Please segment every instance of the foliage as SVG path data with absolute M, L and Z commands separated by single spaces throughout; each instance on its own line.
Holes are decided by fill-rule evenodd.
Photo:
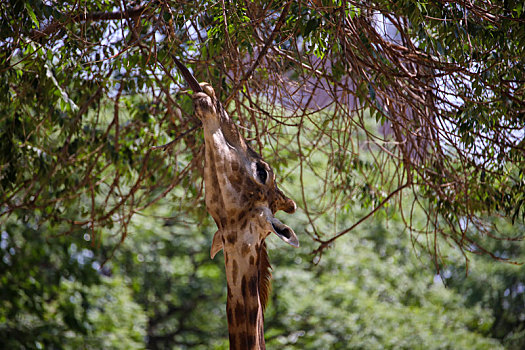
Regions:
M 403 233 L 403 224 L 399 217 L 388 222 L 377 217 L 366 229 L 358 228 L 354 235 L 342 239 L 315 267 L 309 264 L 309 255 L 292 255 L 283 250 L 273 249 L 272 258 L 277 253 L 274 289 L 274 298 L 266 318 L 267 336 L 274 338 L 268 346 L 285 349 L 448 349 L 452 348 L 471 349 L 495 349 L 500 347 L 498 342 L 487 337 L 493 321 L 489 313 L 480 307 L 464 307 L 464 297 L 445 288 L 437 277 L 433 279 L 431 261 L 418 259 L 414 254 L 410 240 Z
M 102 275 L 109 272 L 106 268 L 99 272 L 100 265 L 92 247 L 82 237 L 66 236 L 56 237 L 54 232 L 47 227 L 36 228 L 34 221 L 21 219 L 17 221 L 10 220 L 1 230 L 0 253 L 2 258 L 0 265 L 0 338 L 3 347 L 11 349 L 41 349 L 45 348 L 64 349 L 93 348 L 116 349 L 143 349 L 143 339 L 145 332 L 145 315 L 141 308 L 133 299 L 130 291 L 118 276 L 112 278 Z
M 465 267 L 457 263 L 460 257 L 456 257 L 456 262 L 447 267 L 443 274 L 447 285 L 465 296 L 466 305 L 473 307 L 480 307 L 491 310 L 494 320 L 490 331 L 494 338 L 500 338 L 506 349 L 521 349 L 525 347 L 524 325 L 525 315 L 525 292 L 524 275 L 525 267 L 506 264 L 494 264 L 493 260 L 482 257 L 473 260 L 469 267 L 468 275 L 466 274 Z M 506 241 L 492 241 L 491 249 L 506 258 L 517 260 L 523 257 L 523 247 L 519 245 L 514 245 Z M 503 230 L 511 232 L 516 229 L 508 223 L 502 223 Z M 517 227 L 518 232 L 524 232 L 525 226 Z
M 8 348 L 54 348 L 75 349 L 80 347 L 116 349 L 125 348 L 176 349 L 226 349 L 228 345 L 224 304 L 226 291 L 222 252 L 213 261 L 209 257 L 210 239 L 213 233 L 211 220 L 205 219 L 199 227 L 192 217 L 166 217 L 171 209 L 167 203 L 158 203 L 152 212 L 135 217 L 130 223 L 129 235 L 101 270 L 100 264 L 120 240 L 119 236 L 108 235 L 99 248 L 84 239 L 74 240 L 74 236 L 56 237 L 47 241 L 44 229 L 28 229 L 28 224 L 9 224 L 2 233 L 2 258 L 10 263 L 1 269 L 2 293 L 2 339 L 9 339 Z M 277 239 L 269 238 L 270 257 L 275 268 L 271 301 L 266 313 L 266 337 L 270 348 L 295 349 L 344 348 L 441 349 L 455 348 L 472 349 L 500 349 L 498 341 L 490 338 L 498 315 L 490 316 L 490 304 L 469 305 L 469 297 L 444 286 L 432 273 L 432 262 L 414 254 L 411 240 L 403 232 L 403 222 L 397 215 L 388 221 L 378 215 L 366 229 L 362 226 L 325 253 L 316 266 L 311 263 L 313 241 L 306 241 L 299 250 L 283 247 Z M 302 213 L 287 221 L 300 233 L 308 226 L 308 218 Z M 339 215 L 338 224 L 347 225 L 348 215 Z M 328 221 L 318 225 L 331 226 Z M 11 253 L 16 242 L 16 253 Z
M 196 349 L 208 349 L 216 347 L 228 348 L 228 344 L 225 311 L 225 297 L 226 291 L 224 267 L 218 258 L 211 260 L 209 254 L 210 238 L 213 234 L 211 220 L 207 219 L 197 222 L 195 217 L 190 216 L 183 218 L 175 217 L 159 221 L 159 215 L 168 217 L 171 207 L 170 203 L 164 203 L 154 211 L 156 217 L 140 216 L 133 220 L 130 229 L 130 235 L 116 251 L 114 257 L 108 262 L 115 274 L 125 276 L 133 291 L 135 301 L 143 307 L 148 318 L 147 346 L 151 349 L 167 349 L 171 348 Z
M 273 159 L 277 168 L 292 158 L 299 161 L 301 170 L 311 168 L 309 153 L 318 150 L 331 158 L 326 174 L 317 174 L 324 187 L 344 188 L 344 195 L 327 197 L 332 201 L 322 207 L 303 205 L 311 217 L 360 201 L 373 212 L 396 198 L 411 198 L 413 205 L 424 209 L 429 219 L 424 227 L 412 227 L 410 209 L 404 215 L 407 227 L 414 233 L 440 235 L 426 250 L 438 256 L 438 242 L 451 241 L 466 251 L 487 252 L 477 239 L 464 230 L 463 221 L 489 234 L 495 226 L 484 218 L 495 213 L 522 222 L 525 213 L 523 71 L 525 33 L 523 5 L 518 1 L 477 2 L 379 1 L 247 2 L 146 2 L 96 1 L 80 5 L 76 2 L 6 1 L 0 5 L 0 86 L 0 156 L 1 216 L 30 210 L 38 212 L 40 221 L 62 226 L 65 233 L 88 228 L 95 233 L 116 223 L 124 238 L 128 222 L 135 213 L 164 197 L 181 204 L 173 189 L 179 186 L 190 191 L 187 209 L 201 196 L 202 142 L 198 132 L 198 122 L 191 115 L 190 98 L 180 92 L 180 79 L 170 58 L 174 53 L 189 64 L 199 79 L 210 81 L 250 139 L 262 150 L 263 142 L 283 156 Z M 347 228 L 330 237 L 313 235 L 321 251 L 352 229 Z M 282 140 L 284 132 L 303 137 L 299 148 L 291 149 Z M 375 153 L 374 159 L 363 165 L 358 154 L 366 147 Z M 155 147 L 174 139 L 168 156 Z M 356 184 L 349 180 L 356 172 L 368 180 Z M 311 118 L 315 111 L 324 111 L 323 118 Z M 395 197 L 411 189 L 413 196 Z M 398 210 L 411 207 L 398 201 Z M 382 127 L 369 127 L 372 119 Z M 394 171 L 384 171 L 393 161 Z M 360 143 L 351 141 L 364 134 Z

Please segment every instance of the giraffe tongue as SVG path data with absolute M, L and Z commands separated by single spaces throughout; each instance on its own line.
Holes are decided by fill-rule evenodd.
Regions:
M 280 238 L 287 243 L 295 247 L 299 247 L 299 242 L 297 237 L 294 231 L 289 227 L 281 222 L 281 221 L 274 217 L 270 217 L 268 220 L 272 227 L 272 231 Z
M 186 67 L 172 54 L 171 55 L 173 60 L 177 66 L 183 77 L 190 87 L 194 92 L 203 92 L 202 88 L 196 79 Z

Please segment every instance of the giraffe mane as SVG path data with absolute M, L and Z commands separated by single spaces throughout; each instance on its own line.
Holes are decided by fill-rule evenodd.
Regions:
M 264 313 L 266 307 L 268 302 L 271 289 L 271 279 L 272 275 L 271 270 L 272 268 L 269 259 L 265 242 L 262 242 L 261 250 L 260 251 L 259 264 L 258 269 L 259 267 L 259 295 L 262 308 Z

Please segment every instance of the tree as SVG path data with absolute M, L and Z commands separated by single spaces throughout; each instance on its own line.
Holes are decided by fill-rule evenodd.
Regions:
M 201 220 L 197 211 L 185 216 L 159 220 L 171 214 L 171 205 L 162 201 L 130 221 L 128 236 L 101 269 L 99 265 L 111 254 L 121 237 L 110 234 L 99 244 L 93 246 L 89 235 L 52 237 L 55 233 L 47 227 L 35 229 L 33 223 L 20 220 L 3 225 L 0 243 L 1 346 L 16 349 L 60 348 L 65 349 L 92 348 L 117 349 L 227 349 L 228 339 L 224 301 L 226 290 L 221 256 L 209 260 L 209 239 L 213 234 L 211 220 Z M 279 249 L 280 243 L 273 239 L 269 240 L 271 259 L 275 268 L 272 297 L 266 315 L 266 336 L 270 347 L 286 349 L 353 348 L 438 349 L 459 347 L 465 349 L 497 349 L 501 347 L 491 330 L 497 325 L 497 318 L 490 315 L 490 305 L 470 305 L 462 290 L 446 289 L 432 273 L 432 262 L 424 257 L 421 261 L 414 253 L 409 237 L 402 232 L 404 224 L 398 215 L 386 222 L 384 215 L 378 215 L 371 225 L 357 227 L 355 234 L 342 239 L 337 246 L 327 252 L 317 266 L 310 262 L 315 242 L 307 240 L 299 250 Z M 294 217 L 291 224 L 300 233 L 309 225 L 308 218 L 303 214 Z M 348 225 L 349 217 L 341 214 L 337 219 L 340 225 Z M 478 270 L 474 265 L 472 273 L 491 271 L 492 266 Z M 331 220 L 321 220 L 320 227 L 331 227 Z M 499 263 L 499 267 L 515 267 Z M 505 286 L 497 289 L 502 294 Z M 424 220 L 420 212 L 417 218 Z
M 491 311 L 494 321 L 490 330 L 492 337 L 499 339 L 506 349 L 522 349 L 525 345 L 524 329 L 525 311 L 525 286 L 523 282 L 524 267 L 507 264 L 494 264 L 490 258 L 480 256 L 474 259 L 469 266 L 468 277 L 458 256 L 455 263 L 449 264 L 443 274 L 447 286 L 465 296 L 466 305 L 470 307 L 481 307 Z M 514 245 L 507 241 L 491 241 L 490 249 L 503 257 L 514 260 L 520 259 L 523 255 L 523 245 Z M 512 227 L 509 223 L 502 222 L 500 227 L 508 232 L 524 232 L 525 226 Z
M 321 206 L 304 201 L 299 205 L 308 213 L 319 252 L 352 229 L 353 225 L 327 238 L 315 226 L 316 217 L 360 201 L 373 213 L 389 202 L 403 212 L 405 197 L 427 212 L 428 220 L 421 228 L 412 226 L 410 210 L 404 213 L 406 226 L 414 233 L 431 236 L 425 249 L 440 262 L 439 242 L 452 242 L 463 251 L 493 254 L 481 245 L 480 235 L 499 237 L 486 215 L 502 215 L 514 221 L 524 221 L 524 79 L 523 62 L 525 34 L 523 5 L 518 1 L 475 2 L 380 1 L 244 2 L 152 2 L 96 1 L 90 3 L 25 1 L 4 1 L 0 7 L 0 115 L 0 217 L 33 211 L 39 225 L 49 223 L 65 233 L 88 229 L 94 234 L 117 223 L 124 239 L 132 215 L 161 199 L 182 200 L 177 187 L 188 189 L 190 197 L 181 209 L 190 207 L 201 195 L 202 138 L 171 57 L 176 54 L 191 67 L 199 79 L 210 81 L 246 134 L 262 152 L 264 143 L 279 155 L 272 160 L 275 168 L 292 161 L 297 163 L 300 182 L 304 170 L 315 170 L 312 154 L 328 154 L 328 171 L 317 175 L 323 189 Z M 366 148 L 375 156 L 365 163 L 359 155 Z M 360 183 L 354 181 L 356 174 L 364 175 Z M 173 140 L 169 147 L 153 148 Z M 400 196 L 410 190 L 413 196 Z
M 428 259 L 419 260 L 415 255 L 409 238 L 403 234 L 403 220 L 398 216 L 387 222 L 384 217 L 375 219 L 370 225 L 358 227 L 353 235 L 343 238 L 314 268 L 309 264 L 309 255 L 290 256 L 284 250 L 273 249 L 273 259 L 277 253 L 273 300 L 266 318 L 268 327 L 267 336 L 273 338 L 269 344 L 272 348 L 293 349 L 445 349 L 455 348 L 468 349 L 494 349 L 502 347 L 497 340 L 491 338 L 490 330 L 493 320 L 486 308 L 465 306 L 465 298 L 460 291 L 447 290 L 438 278 L 428 272 L 432 270 L 432 261 Z
M 108 266 L 117 276 L 121 276 L 133 290 L 134 299 L 147 313 L 147 337 L 145 341 L 148 349 L 195 349 L 228 348 L 228 337 L 225 311 L 226 277 L 220 259 L 211 260 L 209 255 L 210 239 L 213 235 L 212 220 L 199 218 L 202 213 L 189 212 L 185 217 L 169 217 L 172 211 L 171 204 L 164 202 L 132 220 L 130 227 L 130 235 L 116 251 Z M 110 250 L 114 240 L 105 247 Z M 159 221 L 159 216 L 169 219 Z
M 110 269 L 100 269 L 100 257 L 96 256 L 96 251 L 86 240 L 90 239 L 89 235 L 72 237 L 64 236 L 57 237 L 57 232 L 45 225 L 37 229 L 34 220 L 19 218 L 19 220 L 9 220 L 0 227 L 0 343 L 3 348 L 16 349 L 67 349 L 90 348 L 119 349 L 143 349 L 143 338 L 146 333 L 146 317 L 140 305 L 133 300 L 131 291 L 120 276 L 109 277 Z

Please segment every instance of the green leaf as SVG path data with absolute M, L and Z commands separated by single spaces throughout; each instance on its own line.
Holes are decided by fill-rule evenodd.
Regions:
M 25 7 L 34 24 L 39 28 L 40 27 L 39 22 L 33 10 L 30 5 L 26 2 L 25 5 Z
M 308 37 L 310 33 L 316 29 L 319 25 L 319 20 L 316 18 L 312 18 L 306 23 L 305 28 L 303 34 L 306 37 Z

